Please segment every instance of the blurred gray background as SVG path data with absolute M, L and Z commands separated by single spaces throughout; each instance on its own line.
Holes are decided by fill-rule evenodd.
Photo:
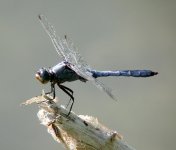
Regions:
M 40 13 L 45 14 L 50 22 L 54 25 L 58 35 L 63 37 L 66 33 L 72 39 L 82 55 L 85 59 L 93 68 L 101 70 L 130 69 L 150 69 L 159 72 L 159 75 L 151 78 L 106 78 L 100 80 L 113 89 L 115 94 L 118 98 L 118 102 L 113 101 L 105 94 L 89 83 L 84 84 L 78 81 L 64 84 L 74 90 L 74 95 L 76 100 L 73 111 L 78 114 L 88 115 L 97 117 L 102 123 L 122 134 L 125 140 L 134 147 L 139 150 L 174 150 L 176 141 L 176 80 L 175 76 L 176 72 L 175 66 L 176 62 L 176 1 L 172 0 L 167 1 L 161 0 L 125 0 L 91 0 L 87 1 L 77 0 L 55 0 L 51 1 L 33 0 L 0 0 L 0 66 L 1 70 L 0 83 L 1 98 L 0 105 L 0 149 L 5 150 L 22 150 L 41 149 L 46 150 L 50 149 L 54 150 L 63 149 L 63 147 L 53 140 L 51 136 L 47 133 L 46 128 L 42 126 L 36 116 L 38 109 L 36 105 L 32 105 L 28 107 L 20 107 L 20 103 L 30 98 L 40 94 L 42 89 L 49 90 L 49 85 L 41 85 L 34 77 L 35 72 L 41 67 L 49 67 L 54 65 L 61 60 L 56 53 L 50 40 L 39 23 L 37 16 Z M 61 90 L 57 89 L 57 96 L 63 100 L 59 103 L 65 104 L 68 102 L 68 98 Z

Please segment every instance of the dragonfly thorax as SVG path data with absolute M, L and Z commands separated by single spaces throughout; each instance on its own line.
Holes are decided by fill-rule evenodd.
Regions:
M 45 68 L 42 68 L 38 70 L 35 76 L 37 80 L 38 80 L 43 84 L 45 84 L 49 82 L 50 81 L 51 81 L 52 76 L 49 70 Z

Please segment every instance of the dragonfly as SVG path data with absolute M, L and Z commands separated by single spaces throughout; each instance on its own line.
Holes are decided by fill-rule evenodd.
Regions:
M 94 69 L 91 68 L 79 53 L 77 49 L 74 45 L 72 41 L 67 38 L 67 35 L 63 38 L 58 37 L 55 30 L 53 26 L 42 13 L 38 17 L 41 24 L 46 32 L 50 38 L 54 46 L 56 51 L 61 58 L 62 60 L 61 62 L 50 68 L 44 68 L 39 69 L 35 75 L 36 79 L 40 81 L 43 84 L 50 82 L 51 86 L 51 91 L 46 93 L 49 94 L 53 94 L 53 100 L 55 97 L 55 85 L 56 85 L 71 98 L 67 105 L 67 107 L 71 100 L 72 102 L 69 111 L 68 115 L 69 115 L 72 109 L 74 102 L 73 90 L 63 85 L 64 82 L 70 82 L 78 80 L 84 82 L 90 81 L 91 82 L 98 88 L 103 91 L 109 96 L 113 99 L 116 100 L 116 98 L 112 92 L 112 90 L 104 84 L 97 79 L 97 78 L 102 77 L 115 76 L 136 77 L 150 77 L 158 74 L 158 72 L 156 72 L 149 70 L 126 70 L 104 71 L 98 71 Z

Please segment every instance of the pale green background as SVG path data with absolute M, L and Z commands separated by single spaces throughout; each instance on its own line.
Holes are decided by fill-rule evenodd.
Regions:
M 0 89 L 1 93 L 0 110 L 0 149 L 3 150 L 33 150 L 41 149 L 46 150 L 50 149 L 54 150 L 63 149 L 60 145 L 55 142 L 47 132 L 45 127 L 40 125 L 36 115 L 38 108 L 34 105 L 27 107 L 20 107 L 20 103 L 36 95 L 40 94 L 42 89 L 48 89 L 50 86 L 42 86 L 34 77 L 35 72 L 42 66 L 50 67 L 60 61 L 51 42 L 38 21 L 37 16 L 40 13 L 44 13 L 56 28 L 57 34 L 62 36 L 66 34 L 70 36 L 79 49 L 80 52 L 91 66 L 101 70 L 110 69 L 151 69 L 159 72 L 159 75 L 151 78 L 140 79 L 134 78 L 105 78 L 101 80 L 113 89 L 118 99 L 118 103 L 112 100 L 89 83 L 74 82 L 65 84 L 73 89 L 76 101 L 73 110 L 78 114 L 90 115 L 99 118 L 99 120 L 110 128 L 119 132 L 124 136 L 124 140 L 134 147 L 138 150 L 172 150 L 176 149 L 176 79 L 176 5 L 176 1 L 172 0 L 93 0 L 86 1 L 80 0 L 54 0 L 50 1 L 34 0 L 0 0 L 0 7 Z M 68 99 L 59 89 L 56 94 L 64 101 L 60 103 L 65 104 Z

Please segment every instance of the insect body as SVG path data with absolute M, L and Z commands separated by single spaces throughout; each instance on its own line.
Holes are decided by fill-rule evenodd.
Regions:
M 64 82 L 70 82 L 74 81 L 79 80 L 83 82 L 90 81 L 96 86 L 100 89 L 106 93 L 113 99 L 115 99 L 115 98 L 110 89 L 110 88 L 107 87 L 96 78 L 101 77 L 115 76 L 140 77 L 149 77 L 158 74 L 157 72 L 154 72 L 150 70 L 126 70 L 104 71 L 99 71 L 92 69 L 87 64 L 81 56 L 75 49 L 73 43 L 69 41 L 66 37 L 62 39 L 58 38 L 55 31 L 52 26 L 43 15 L 39 15 L 39 19 L 42 25 L 49 36 L 58 54 L 59 54 L 63 61 L 52 67 L 47 69 L 48 68 L 41 68 L 36 74 L 36 79 L 40 81 L 41 83 L 45 84 L 49 82 L 51 83 L 51 91 L 47 93 L 53 93 L 53 100 L 55 97 L 55 84 L 57 84 L 65 93 L 69 95 L 70 99 L 72 102 L 68 115 L 69 115 L 72 108 L 74 102 L 73 91 L 69 88 L 63 85 Z

